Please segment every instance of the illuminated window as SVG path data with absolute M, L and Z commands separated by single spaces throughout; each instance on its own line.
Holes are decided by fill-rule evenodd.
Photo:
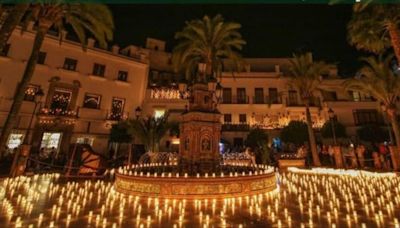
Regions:
M 93 145 L 94 139 L 93 137 L 78 137 L 76 141 L 76 143 L 81 144 L 89 144 L 91 146 Z
M 8 148 L 11 149 L 18 148 L 16 147 L 20 146 L 23 140 L 24 136 L 24 134 L 20 133 L 11 133 L 8 140 L 7 145 Z
M 27 101 L 35 101 L 35 95 L 39 89 L 39 86 L 35 85 L 28 85 L 25 91 L 24 100 Z
M 54 147 L 55 149 L 59 149 L 58 148 L 61 140 L 62 134 L 63 133 L 57 132 L 44 132 L 41 143 L 41 148 L 50 149 Z
M 88 108 L 94 109 L 98 109 L 100 108 L 101 96 L 96 94 L 86 93 L 85 96 L 84 100 L 83 107 Z
M 154 111 L 154 116 L 155 118 L 159 118 L 163 116 L 164 116 L 165 112 L 165 110 L 159 109 Z

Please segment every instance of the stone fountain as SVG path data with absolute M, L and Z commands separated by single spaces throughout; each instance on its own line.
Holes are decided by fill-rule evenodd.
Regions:
M 153 162 L 129 166 L 121 167 L 116 174 L 115 189 L 119 192 L 131 195 L 153 197 L 180 199 L 218 199 L 259 194 L 271 191 L 276 189 L 276 179 L 274 169 L 265 165 L 249 164 L 224 164 L 219 152 L 219 146 L 221 131 L 221 115 L 217 108 L 217 100 L 214 81 L 206 83 L 206 76 L 201 76 L 199 81 L 191 85 L 188 109 L 181 115 L 180 130 L 180 142 L 178 158 L 171 161 L 153 159 Z

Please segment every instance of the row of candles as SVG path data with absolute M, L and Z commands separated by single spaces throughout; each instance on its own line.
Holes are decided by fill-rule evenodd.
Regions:
M 321 170 L 310 173 L 301 173 L 301 170 L 285 173 L 278 177 L 279 189 L 263 194 L 218 200 L 214 199 L 181 200 L 175 199 L 148 198 L 122 194 L 114 191 L 113 183 L 101 180 L 95 181 L 66 182 L 59 179 L 59 175 L 55 174 L 40 175 L 29 177 L 6 178 L 2 181 L 0 189 L 0 222 L 9 227 L 74 227 L 78 226 L 105 227 L 184 227 L 192 226 L 199 227 L 255 227 L 267 227 L 271 226 L 280 227 L 399 227 L 400 205 L 400 178 L 392 175 L 357 175 L 359 176 L 340 174 L 326 174 L 328 170 Z
M 152 172 L 148 171 L 146 172 L 140 171 L 144 168 L 151 168 L 149 167 L 158 168 L 166 167 L 170 166 L 166 164 L 154 163 L 150 163 L 146 164 L 142 164 L 120 167 L 116 172 L 122 175 L 134 176 L 145 177 L 169 177 L 167 178 L 175 177 L 177 178 L 182 177 L 187 178 L 189 177 L 188 173 L 184 173 L 183 175 L 178 172 L 174 173 L 170 172 Z M 228 177 L 248 176 L 268 174 L 274 173 L 274 168 L 266 165 L 257 165 L 253 166 L 243 163 L 236 163 L 230 164 L 225 166 L 232 167 L 250 167 L 249 171 L 245 172 L 246 171 L 238 172 L 237 171 L 233 172 L 231 171 L 227 173 L 221 172 L 217 174 L 215 173 L 205 173 L 203 174 L 199 173 L 195 174 L 196 178 L 204 177 L 202 178 L 214 177 L 212 178 L 221 177 L 221 178 Z

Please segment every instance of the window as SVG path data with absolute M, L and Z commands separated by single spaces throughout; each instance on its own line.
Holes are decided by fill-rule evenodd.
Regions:
M 297 91 L 293 90 L 290 90 L 289 92 L 289 96 L 288 105 L 298 105 Z
M 24 98 L 25 101 L 35 101 L 35 95 L 38 90 L 39 90 L 39 86 L 35 85 L 30 85 L 26 88 Z
M 45 60 L 46 60 L 47 53 L 45 52 L 40 51 L 38 56 L 37 63 L 40 64 L 45 64 Z
M 223 88 L 223 93 L 222 97 L 223 99 L 223 103 L 229 104 L 232 103 L 232 92 L 231 88 Z
M 7 146 L 9 149 L 13 149 L 18 147 L 22 144 L 24 136 L 24 134 L 20 133 L 11 133 L 8 139 Z
M 90 144 L 88 145 L 93 146 L 94 138 L 92 137 L 78 137 L 76 141 L 76 143 L 81 144 Z
M 232 115 L 230 114 L 224 114 L 224 123 L 231 123 L 232 121 Z
M 111 108 L 111 112 L 109 114 L 109 119 L 114 120 L 119 120 L 123 118 L 123 113 L 125 101 L 125 99 L 121 98 L 115 98 L 115 96 L 112 100 Z
M 83 107 L 88 108 L 95 109 L 99 109 L 100 107 L 101 100 L 101 96 L 96 94 L 86 93 L 84 99 Z
M 47 149 L 51 149 L 54 148 L 57 150 L 61 141 L 62 133 L 58 132 L 44 132 L 42 138 L 41 144 L 41 148 Z
M 163 117 L 165 113 L 165 110 L 163 109 L 155 109 L 154 112 L 154 117 L 157 118 Z
M 272 104 L 278 104 L 279 102 L 278 96 L 278 92 L 277 88 L 270 88 L 268 89 L 269 95 L 269 102 Z
M 66 113 L 66 111 L 68 111 L 72 95 L 72 92 L 68 90 L 60 88 L 55 88 L 55 90 L 51 99 L 50 109 L 58 114 L 62 115 Z
M 92 74 L 98 76 L 104 77 L 105 69 L 105 65 L 96 63 L 94 65 Z
M 244 104 L 248 102 L 246 102 L 247 100 L 246 93 L 246 89 L 244 88 L 237 88 L 237 103 L 240 104 Z
M 239 122 L 242 123 L 247 123 L 247 115 L 245 114 L 239 114 Z
M 377 110 L 371 109 L 357 109 L 359 110 L 354 110 L 353 113 L 354 121 L 356 125 L 371 124 L 375 124 L 379 123 L 379 120 Z
M 3 47 L 2 53 L 1 51 L 0 56 L 8 56 L 9 48 L 10 50 L 10 44 L 9 43 L 7 44 Z
M 349 91 L 350 97 L 351 95 L 351 100 L 354 101 L 361 101 L 361 94 L 359 92 L 355 91 Z
M 264 102 L 264 93 L 263 88 L 255 88 L 255 96 L 254 103 L 257 104 L 263 104 Z
M 63 64 L 63 69 L 71 71 L 76 71 L 77 61 L 76 59 L 69 58 L 65 58 L 64 65 Z
M 122 81 L 127 81 L 128 73 L 127 71 L 119 71 L 118 74 L 117 80 Z

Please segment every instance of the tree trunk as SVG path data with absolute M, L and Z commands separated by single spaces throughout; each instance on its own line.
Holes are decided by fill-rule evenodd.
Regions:
M 400 36 L 399 31 L 395 23 L 389 23 L 387 27 L 389 32 L 389 34 L 394 52 L 397 60 L 397 63 L 400 64 Z
M 38 29 L 36 34 L 32 49 L 31 54 L 28 60 L 26 67 L 19 85 L 18 85 L 16 93 L 14 97 L 12 105 L 2 130 L 0 138 L 0 145 L 1 151 L 5 147 L 6 141 L 8 137 L 12 130 L 15 126 L 20 109 L 24 99 L 25 91 L 30 82 L 35 70 L 37 60 L 40 50 L 42 44 L 46 34 L 48 30 L 48 27 L 43 26 Z M 3 151 L 0 152 L 0 158 L 3 154 Z
M 306 104 L 306 113 L 307 129 L 308 131 L 310 148 L 313 160 L 314 167 L 315 166 L 321 166 L 321 165 L 317 149 L 315 137 L 314 132 L 312 128 L 312 121 L 309 106 L 308 101 Z
M 19 4 L 15 5 L 5 20 L 0 30 L 0 53 L 2 52 L 4 47 L 6 46 L 7 42 L 13 31 L 20 22 L 22 18 L 29 6 L 29 4 L 27 3 L 22 3 L 24 4 Z

